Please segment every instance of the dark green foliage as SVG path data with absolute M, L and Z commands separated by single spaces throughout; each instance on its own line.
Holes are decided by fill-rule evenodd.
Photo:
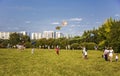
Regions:
M 31 43 L 29 42 L 25 42 L 25 44 L 24 44 L 26 48 L 28 48 L 32 47 Z
M 80 49 L 80 44 L 76 43 L 73 43 L 71 46 L 72 49 Z
M 9 37 L 10 43 L 12 46 L 13 46 L 20 43 L 21 39 L 20 35 L 16 33 L 12 33 L 14 34 L 10 34 L 10 39 Z
M 120 32 L 120 21 L 116 21 L 115 24 L 114 22 L 112 27 L 111 25 L 110 38 L 110 45 L 114 47 L 112 48 L 114 48 L 116 52 L 120 52 L 120 34 L 119 36 Z
M 103 25 L 102 23 L 102 26 L 95 30 L 95 29 L 89 31 L 85 31 L 83 35 L 84 37 L 83 41 L 84 40 L 86 42 L 93 42 L 99 45 L 100 48 L 102 48 L 106 46 L 110 47 L 111 46 L 114 48 L 115 52 L 120 52 L 119 48 L 120 48 L 119 44 L 120 45 L 119 41 L 120 43 L 120 34 L 119 36 L 120 32 L 120 21 L 116 21 L 111 18 L 107 19 L 104 23 Z M 94 36 L 90 36 L 90 34 L 94 34 Z
M 6 48 L 9 42 L 9 40 L 0 39 L 0 48 Z
M 80 44 L 82 45 L 80 46 L 87 46 L 85 47 L 89 50 L 93 50 L 96 45 L 97 47 L 96 43 L 92 42 L 85 42 Z

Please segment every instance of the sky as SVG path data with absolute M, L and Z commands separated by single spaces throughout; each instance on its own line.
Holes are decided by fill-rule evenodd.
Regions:
M 96 29 L 102 25 L 105 21 L 107 19 L 111 17 L 114 19 L 119 20 L 120 20 L 120 0 L 0 0 L 0 31 L 9 32 L 17 32 L 21 31 L 32 32 L 40 32 L 42 33 L 44 31 L 59 31 L 65 34 L 80 35 L 82 35 L 84 31 L 88 30 L 92 30 L 93 28 L 97 28 Z M 57 26 L 61 26 L 63 21 L 67 21 L 67 26 L 62 27 L 61 30 L 56 30 L 56 29 Z

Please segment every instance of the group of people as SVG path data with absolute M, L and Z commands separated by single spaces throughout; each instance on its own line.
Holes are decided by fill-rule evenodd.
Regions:
M 113 51 L 112 47 L 108 47 L 110 48 L 105 48 L 102 56 L 107 62 L 109 60 L 111 63 L 113 61 L 113 57 L 114 49 Z M 84 45 L 82 48 L 82 55 L 84 59 L 88 59 L 87 54 L 88 56 L 87 49 Z M 57 55 L 59 55 L 60 48 L 58 47 L 60 46 L 56 46 L 55 50 Z M 118 55 L 117 53 L 115 57 L 116 61 L 118 61 Z M 32 52 L 33 55 L 34 52 L 34 47 L 31 52 Z
M 104 50 L 102 57 L 105 58 L 106 61 L 110 60 L 111 63 L 113 61 L 113 57 L 114 51 L 112 48 L 113 47 L 106 47 Z M 115 57 L 116 61 L 118 61 L 118 57 L 117 53 Z
M 112 48 L 113 47 L 109 47 L 104 49 L 104 52 L 102 56 L 107 62 L 109 60 L 111 63 L 113 61 L 113 57 L 114 51 Z M 83 51 L 82 49 L 82 54 L 84 59 L 88 59 L 87 56 L 88 52 L 87 54 L 87 48 L 84 46 L 82 47 Z M 116 54 L 115 57 L 116 63 L 118 60 L 118 54 Z

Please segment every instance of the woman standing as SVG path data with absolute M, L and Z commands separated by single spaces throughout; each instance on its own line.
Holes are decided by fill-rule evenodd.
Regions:
M 83 58 L 86 59 L 87 59 L 87 49 L 84 45 L 83 49 L 82 54 L 83 52 Z
M 113 51 L 112 47 L 110 47 L 109 54 L 110 62 L 112 62 L 113 55 L 114 51 Z

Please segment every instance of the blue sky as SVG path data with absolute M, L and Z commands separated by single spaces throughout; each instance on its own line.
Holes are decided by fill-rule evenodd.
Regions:
M 107 18 L 111 17 L 115 19 L 120 19 L 120 0 L 0 0 L 0 31 L 14 31 L 12 32 L 21 31 L 34 32 L 53 31 L 59 31 L 55 29 L 55 27 L 61 25 L 62 21 L 67 21 L 68 23 L 68 25 L 64 27 L 62 27 L 60 31 L 67 34 L 81 35 L 85 30 L 89 30 L 94 28 L 98 28 Z

